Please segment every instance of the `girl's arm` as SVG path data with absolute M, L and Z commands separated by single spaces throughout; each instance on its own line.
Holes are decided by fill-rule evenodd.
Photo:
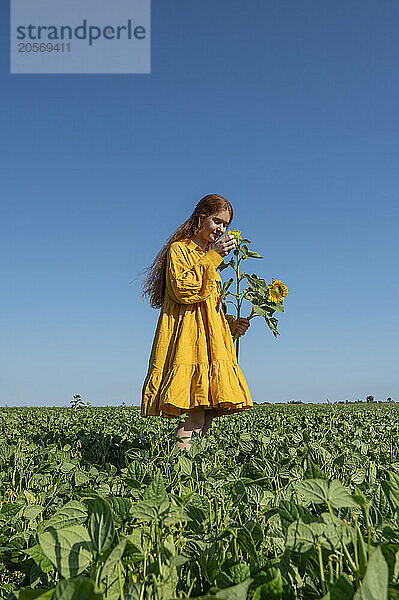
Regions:
M 168 253 L 166 277 L 169 284 L 172 297 L 177 303 L 190 304 L 201 302 L 210 296 L 216 287 L 217 266 L 223 261 L 223 257 L 212 249 L 208 251 L 206 255 L 199 258 L 197 262 L 193 265 L 189 263 L 183 251 L 178 243 L 173 243 L 170 247 Z

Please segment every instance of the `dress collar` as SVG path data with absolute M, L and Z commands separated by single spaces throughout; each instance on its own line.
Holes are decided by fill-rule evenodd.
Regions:
M 184 240 L 189 250 L 196 250 L 202 253 L 203 253 L 203 249 L 195 242 L 191 239 L 189 238 L 185 238 Z

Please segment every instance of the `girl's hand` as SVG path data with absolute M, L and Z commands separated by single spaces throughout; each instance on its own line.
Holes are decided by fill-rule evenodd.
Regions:
M 234 249 L 236 244 L 233 236 L 227 236 L 222 238 L 209 246 L 209 249 L 212 249 L 223 257 L 227 255 L 230 251 Z
M 237 324 L 237 332 L 239 336 L 244 335 L 246 331 L 250 325 L 250 321 L 246 318 L 240 317 L 240 318 Z

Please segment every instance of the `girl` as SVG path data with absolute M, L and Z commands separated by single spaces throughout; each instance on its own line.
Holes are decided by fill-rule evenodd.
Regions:
M 179 449 L 189 449 L 193 430 L 203 436 L 209 428 L 213 418 L 251 408 L 253 404 L 245 379 L 238 365 L 232 337 L 236 332 L 242 336 L 250 325 L 248 319 L 240 318 L 238 323 L 232 315 L 224 314 L 224 305 L 219 309 L 218 303 L 222 282 L 217 267 L 236 246 L 232 236 L 222 237 L 233 218 L 233 209 L 227 199 L 222 196 L 211 194 L 201 199 L 190 217 L 168 239 L 150 267 L 144 283 L 142 296 L 148 295 L 152 307 L 161 308 L 151 352 L 148 370 L 142 389 L 141 416 L 178 417 L 186 412 L 186 418 L 178 423 L 175 435 Z

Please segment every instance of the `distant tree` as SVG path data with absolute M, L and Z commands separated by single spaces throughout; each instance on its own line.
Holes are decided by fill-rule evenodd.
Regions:
M 90 402 L 85 403 L 79 394 L 74 394 L 72 400 L 70 400 L 70 404 L 71 408 L 76 408 L 91 407 L 91 406 Z
M 390 397 L 388 397 L 386 401 L 388 402 L 392 402 L 392 398 Z
M 366 401 L 367 403 L 371 403 L 374 402 L 374 396 L 370 395 L 366 397 Z

